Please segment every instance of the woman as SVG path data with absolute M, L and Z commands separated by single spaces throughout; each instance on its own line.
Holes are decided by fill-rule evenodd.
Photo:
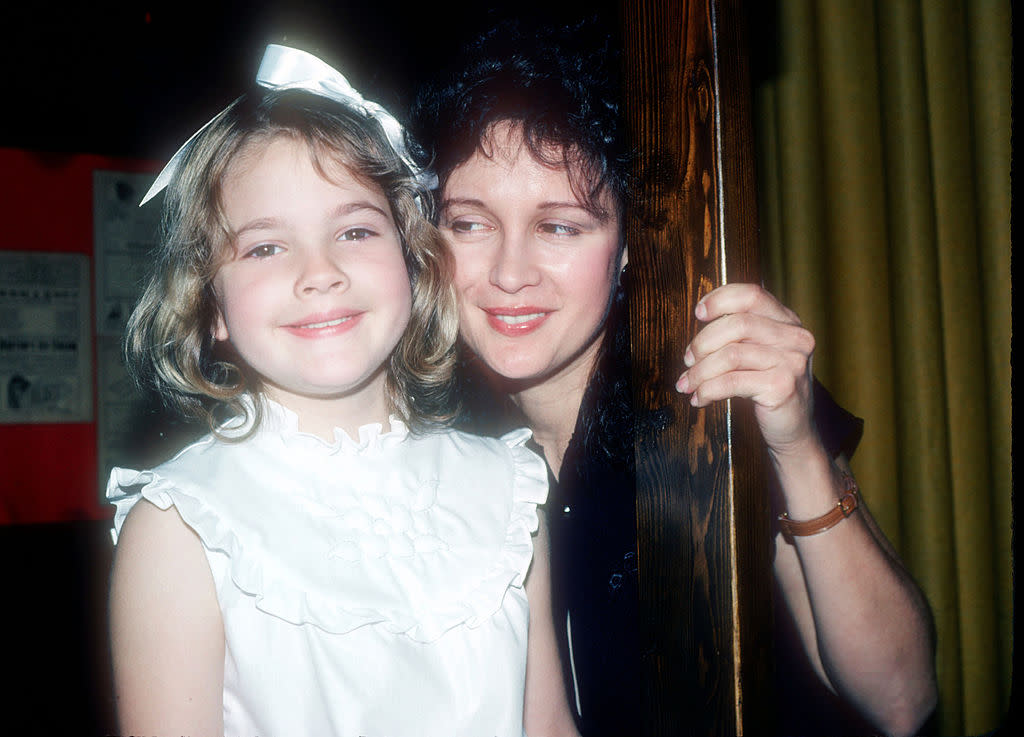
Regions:
M 502 429 L 492 417 L 500 404 L 531 428 L 549 466 L 553 483 L 547 508 L 552 560 L 553 609 L 568 697 L 582 735 L 632 733 L 639 723 L 642 648 L 637 629 L 635 500 L 631 462 L 632 446 L 628 353 L 622 286 L 628 255 L 622 228 L 629 158 L 618 117 L 613 54 L 606 41 L 589 47 L 580 28 L 542 33 L 502 25 L 472 45 L 452 76 L 422 91 L 414 109 L 412 128 L 439 177 L 439 224 L 454 256 L 465 357 L 465 401 L 476 429 Z M 776 537 L 775 578 L 805 654 L 817 679 L 885 733 L 911 734 L 925 721 L 936 701 L 930 614 L 925 600 L 862 502 L 858 511 L 821 534 L 807 535 L 798 527 Z M 815 387 L 809 368 L 815 340 L 791 311 L 758 286 L 737 284 L 714 289 L 696 305 L 696 317 L 706 324 L 687 347 L 677 388 L 698 408 L 729 397 L 750 398 L 779 482 L 779 505 L 794 522 L 819 519 L 855 488 L 846 458 L 859 438 L 860 425 Z M 838 559 L 859 561 L 857 566 L 836 568 Z

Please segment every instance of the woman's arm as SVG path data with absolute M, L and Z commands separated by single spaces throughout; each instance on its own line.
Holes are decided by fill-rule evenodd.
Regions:
M 224 633 L 212 575 L 200 541 L 173 508 L 164 512 L 143 499 L 132 508 L 120 533 L 113 566 L 110 597 L 110 628 L 115 694 L 119 724 L 123 734 L 186 735 L 223 735 L 223 689 Z
M 862 502 L 860 509 L 829 530 L 815 535 L 778 540 L 775 570 L 786 604 L 794 615 L 804 647 L 820 679 L 888 734 L 912 734 L 931 713 L 937 698 L 931 616 L 927 602 Z M 845 491 L 843 474 L 850 471 L 845 459 L 831 460 L 822 444 L 813 423 L 811 360 L 815 341 L 794 313 L 757 285 L 732 284 L 714 290 L 698 303 L 697 317 L 708 324 L 689 345 L 685 359 L 688 368 L 677 385 L 697 407 L 730 397 L 750 397 L 778 479 L 789 518 L 796 521 L 815 519 L 833 508 Z
M 816 535 L 787 539 L 778 534 L 774 570 L 788 608 L 792 613 L 810 662 L 821 679 L 889 735 L 913 735 L 933 710 L 938 695 L 934 669 L 934 645 L 930 611 L 923 596 L 862 501 L 857 511 L 834 528 Z M 801 472 L 803 462 L 776 464 L 780 475 L 790 477 L 782 484 L 787 500 L 812 486 L 829 489 L 835 494 L 831 506 L 844 492 L 841 471 L 850 472 L 844 458 L 833 464 L 826 457 L 810 463 L 822 467 Z M 819 510 L 800 519 L 819 516 L 828 506 Z
M 557 736 L 576 737 L 578 733 L 568 703 L 553 622 L 551 603 L 551 589 L 549 544 L 546 520 L 543 510 L 538 510 L 539 528 L 534 540 L 534 556 L 525 584 L 530 610 L 524 710 L 524 728 L 528 737 L 552 737 Z

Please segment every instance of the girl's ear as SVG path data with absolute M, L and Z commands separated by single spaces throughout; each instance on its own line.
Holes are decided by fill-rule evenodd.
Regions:
M 619 268 L 620 273 L 623 271 L 628 263 L 628 246 L 623 247 L 622 253 L 620 257 L 620 261 Z

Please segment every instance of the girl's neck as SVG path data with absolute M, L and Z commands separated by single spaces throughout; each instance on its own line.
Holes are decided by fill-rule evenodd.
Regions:
M 562 462 L 575 429 L 582 400 L 599 353 L 602 341 L 598 338 L 578 358 L 560 372 L 530 385 L 511 392 L 511 398 L 526 418 L 536 442 L 542 446 L 546 460 L 556 479 L 559 477 Z
M 354 440 L 358 441 L 360 427 L 375 423 L 381 423 L 385 432 L 390 431 L 388 406 L 382 380 L 379 386 L 365 387 L 362 391 L 335 397 L 308 396 L 281 391 L 274 387 L 266 387 L 267 396 L 296 414 L 298 418 L 298 428 L 301 432 L 315 435 L 329 442 L 334 442 L 336 428 L 342 429 Z

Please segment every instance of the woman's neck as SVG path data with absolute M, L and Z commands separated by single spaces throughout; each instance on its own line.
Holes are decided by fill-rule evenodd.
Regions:
M 559 477 L 562 462 L 575 429 L 581 404 L 600 350 L 602 340 L 595 340 L 581 355 L 562 371 L 547 378 L 511 393 L 511 397 L 525 417 L 537 443 L 542 446 L 546 460 L 556 479 Z

